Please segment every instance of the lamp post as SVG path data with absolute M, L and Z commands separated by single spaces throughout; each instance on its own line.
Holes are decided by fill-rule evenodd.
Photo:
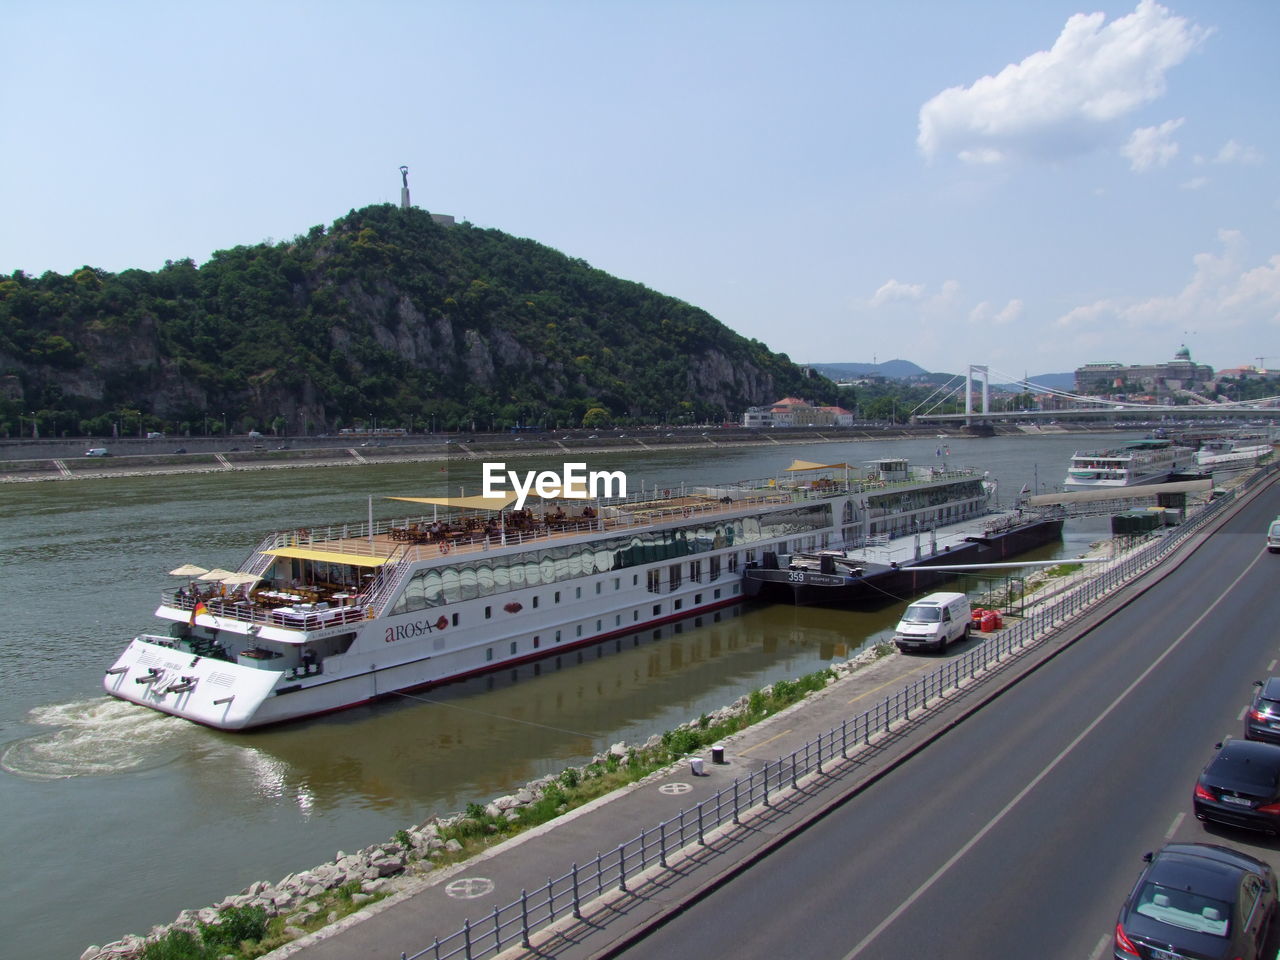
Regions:
M 228 434 L 227 415 L 224 411 L 222 415 L 223 427 L 223 436 L 224 440 Z

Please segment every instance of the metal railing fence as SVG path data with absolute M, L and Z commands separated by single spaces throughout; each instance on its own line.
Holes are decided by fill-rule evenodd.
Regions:
M 450 960 L 456 956 L 471 960 L 492 956 L 518 943 L 527 948 L 534 933 L 568 916 L 581 919 L 584 906 L 612 891 L 625 892 L 647 869 L 668 867 L 670 858 L 695 842 L 705 847 L 708 835 L 729 824 L 739 825 L 749 810 L 772 807 L 781 792 L 793 790 L 806 775 L 830 773 L 826 765 L 849 759 L 851 750 L 871 747 L 877 735 L 889 733 L 896 722 L 907 721 L 924 708 L 1071 622 L 1099 600 L 1146 572 L 1216 516 L 1237 497 L 1233 491 L 1210 503 L 1183 525 L 1144 544 L 1102 569 L 1075 573 L 1050 603 L 881 701 L 751 774 L 738 778 L 712 796 L 651 827 L 642 829 L 639 835 L 585 863 L 575 863 L 560 877 L 548 877 L 546 883 L 474 921 L 467 920 L 461 929 L 412 954 L 401 953 L 402 960 Z M 1280 468 L 1278 463 L 1257 473 L 1237 489 L 1247 488 Z

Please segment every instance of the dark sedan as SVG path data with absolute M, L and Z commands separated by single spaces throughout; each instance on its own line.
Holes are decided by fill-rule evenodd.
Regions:
M 1114 934 L 1114 957 L 1118 960 L 1180 960 L 1184 958 L 1258 960 L 1263 954 L 1263 948 L 1277 905 L 1276 886 L 1270 866 L 1246 854 L 1215 844 L 1169 843 L 1156 854 L 1143 857 L 1147 864 L 1121 909 Z
M 1245 718 L 1244 735 L 1246 739 L 1280 743 L 1280 678 L 1273 677 L 1265 681 L 1256 681 L 1257 693 Z
M 1217 753 L 1202 772 L 1194 789 L 1193 804 L 1196 817 L 1201 820 L 1273 834 L 1280 833 L 1280 746 L 1248 740 L 1231 740 L 1219 745 Z

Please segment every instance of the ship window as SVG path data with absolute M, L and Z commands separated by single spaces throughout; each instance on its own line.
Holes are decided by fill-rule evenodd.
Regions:
M 561 634 L 561 630 L 556 630 L 555 637 L 555 642 L 558 643 L 560 642 L 562 638 Z
M 638 622 L 639 617 L 639 613 L 638 609 L 633 610 L 633 622 Z
M 621 615 L 617 614 L 615 617 L 615 626 L 620 626 L 621 622 Z
M 560 603 L 561 595 L 560 591 L 555 591 L 554 593 L 553 602 L 557 604 Z
M 596 594 L 600 594 L 602 590 L 602 585 L 599 581 L 595 584 Z
M 673 564 L 668 567 L 669 583 L 669 590 L 673 591 L 679 588 L 682 582 L 681 569 L 680 564 Z
M 682 599 L 678 598 L 674 600 L 673 606 L 673 610 L 679 611 L 678 610 L 682 609 L 683 605 Z
M 576 627 L 576 636 L 581 637 L 583 633 L 583 625 L 579 623 Z
M 458 626 L 459 620 L 459 614 L 455 612 L 452 616 L 451 620 L 452 626 Z
M 510 655 L 516 655 L 518 648 L 518 643 L 514 641 L 510 645 Z
M 700 593 L 694 595 L 694 604 L 701 604 L 703 595 Z
M 477 579 L 478 575 L 474 568 L 462 568 L 459 573 L 459 594 L 462 599 L 474 599 L 479 595 Z
M 486 648 L 486 661 L 493 661 L 493 648 Z
M 537 608 L 539 604 L 539 597 L 535 594 L 532 598 L 532 607 Z
M 492 606 L 486 606 L 484 615 L 486 619 L 490 619 L 492 615 Z
M 540 635 L 534 635 L 532 643 L 534 648 L 536 649 L 540 647 Z
M 712 581 L 719 579 L 721 572 L 721 558 L 718 556 L 709 558 L 709 580 Z
M 659 616 L 661 613 L 661 606 L 662 605 L 658 604 L 653 606 L 652 610 L 654 616 Z
M 718 588 L 714 590 L 713 597 L 715 599 L 720 599 L 721 595 L 721 590 Z
M 613 584 L 615 591 L 620 589 L 620 577 L 613 577 Z
M 656 570 L 649 570 L 647 573 L 647 591 L 651 593 L 660 593 L 660 571 Z
M 597 620 L 595 629 L 598 632 L 602 630 L 602 620 Z

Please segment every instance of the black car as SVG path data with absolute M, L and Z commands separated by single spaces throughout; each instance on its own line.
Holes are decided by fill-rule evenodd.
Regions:
M 1202 772 L 1194 789 L 1193 804 L 1196 817 L 1201 820 L 1274 834 L 1280 833 L 1280 746 L 1248 740 L 1231 740 L 1219 745 L 1217 753 Z
M 1258 691 L 1245 718 L 1244 727 L 1244 735 L 1246 739 L 1280 743 L 1280 678 L 1272 677 L 1265 681 L 1254 681 Z
M 1186 958 L 1258 960 L 1277 906 L 1276 883 L 1269 865 L 1246 854 L 1216 844 L 1169 843 L 1156 854 L 1145 854 L 1146 865 L 1121 909 L 1114 934 L 1114 957 L 1118 960 L 1180 960 Z

